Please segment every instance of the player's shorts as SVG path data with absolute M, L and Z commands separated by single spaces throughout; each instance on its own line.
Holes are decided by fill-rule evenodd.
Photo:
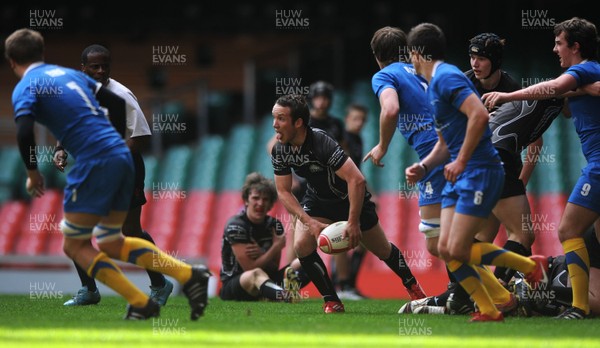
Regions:
M 226 281 L 222 283 L 219 295 L 222 300 L 227 301 L 258 301 L 259 297 L 252 296 L 243 289 L 240 282 L 240 278 L 242 274 L 237 275 L 232 277 Z
M 596 235 L 594 228 L 590 228 L 583 234 L 584 241 L 589 255 L 590 267 L 596 268 L 600 268 L 600 244 Z
M 318 217 L 325 218 L 332 221 L 348 221 L 349 203 L 349 199 L 330 199 L 332 200 L 318 198 L 308 192 L 307 192 L 303 198 L 301 204 L 308 215 L 312 217 Z M 371 194 L 366 191 L 363 203 L 360 219 L 360 227 L 361 231 L 366 231 L 375 226 L 378 222 L 378 217 L 375 204 L 370 200 Z
M 523 195 L 526 195 L 526 189 L 523 181 L 519 178 L 523 167 L 522 160 L 520 154 L 514 153 L 500 148 L 496 148 L 502 161 L 505 173 L 505 179 L 503 188 L 500 199 Z
M 76 161 L 67 176 L 67 184 L 64 190 L 64 211 L 68 213 L 87 213 L 105 216 L 111 211 L 128 211 L 131 198 L 134 179 L 134 168 L 131 153 L 114 154 L 105 158 Z
M 419 190 L 419 198 L 418 205 L 423 206 L 435 204 L 440 204 L 442 201 L 442 193 L 444 188 L 446 184 L 446 180 L 443 174 L 444 169 L 443 165 L 436 167 L 417 183 Z
M 142 206 L 147 202 L 144 191 L 145 171 L 145 166 L 143 158 L 141 154 L 137 153 L 132 153 L 135 174 L 134 179 L 134 188 L 132 196 L 130 205 L 130 209 L 136 208 Z
M 600 163 L 588 163 L 588 165 L 582 169 L 582 173 L 573 189 L 568 201 L 570 203 L 584 207 L 600 214 L 600 195 Z
M 503 187 L 504 179 L 504 171 L 502 166 L 498 164 L 465 169 L 454 184 L 447 182 L 443 192 L 442 209 L 448 207 L 455 206 L 455 212 L 459 213 L 483 218 L 487 218 L 496 204 L 500 196 Z

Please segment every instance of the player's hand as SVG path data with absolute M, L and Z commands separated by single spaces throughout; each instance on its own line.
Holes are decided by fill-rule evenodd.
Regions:
M 272 229 L 272 233 L 273 239 L 272 238 L 273 244 L 273 246 L 282 249 L 285 247 L 286 243 L 286 237 L 285 233 L 279 234 L 277 234 L 275 228 Z
M 353 248 L 359 245 L 362 236 L 359 223 L 352 223 L 349 221 L 344 231 L 342 236 L 344 239 L 348 239 L 350 248 Z
M 452 182 L 450 183 L 455 183 L 458 177 L 464 170 L 466 166 L 466 163 L 462 163 L 461 161 L 456 160 L 444 166 L 444 175 L 447 181 Z
M 426 175 L 426 171 L 424 167 L 418 163 L 415 163 L 409 167 L 405 169 L 405 176 L 406 180 L 409 184 L 414 185 Z
M 257 243 L 253 242 L 248 244 L 247 244 L 245 249 L 245 253 L 250 259 L 254 260 L 260 257 L 264 253 Z
M 64 170 L 68 163 L 67 161 L 68 155 L 66 151 L 62 150 L 58 150 L 54 152 L 53 161 L 53 162 L 55 166 L 59 171 L 64 172 Z
M 328 226 L 328 224 L 326 224 L 314 219 L 310 219 L 307 226 L 305 225 L 306 228 L 308 228 L 308 233 L 310 233 L 317 240 L 321 232 L 324 228 Z
M 380 162 L 385 155 L 387 151 L 387 150 L 383 148 L 380 144 L 377 144 L 376 146 L 371 149 L 363 159 L 363 162 L 365 162 L 369 159 L 371 159 L 373 164 L 379 167 L 384 167 L 384 163 Z
M 28 177 L 26 181 L 26 189 L 29 194 L 33 197 L 41 197 L 44 193 L 45 190 L 44 185 L 44 178 L 38 170 L 28 170 Z
M 481 98 L 481 99 L 485 107 L 490 111 L 494 109 L 494 107 L 498 106 L 508 100 L 507 99 L 506 97 L 507 93 L 499 92 L 491 92 L 484 94 Z
M 582 91 L 592 96 L 600 96 L 600 81 L 597 81 L 597 82 L 585 85 L 581 87 Z

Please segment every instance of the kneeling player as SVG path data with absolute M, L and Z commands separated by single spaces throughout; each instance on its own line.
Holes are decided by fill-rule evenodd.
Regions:
M 542 284 L 538 287 L 533 289 L 522 281 L 522 274 L 517 273 L 512 283 L 514 291 L 519 301 L 518 314 L 525 316 L 557 316 L 572 305 L 573 298 L 566 259 L 564 255 L 553 257 L 549 257 L 549 262 L 550 266 L 548 278 L 548 283 Z M 590 314 L 595 315 L 600 314 L 600 244 L 598 236 L 600 229 L 600 220 L 595 223 L 595 228 L 588 229 L 584 234 L 583 238 L 590 257 L 589 280 L 589 298 Z
M 302 270 L 299 262 L 296 258 L 291 264 L 279 269 L 281 251 L 285 245 L 285 236 L 283 226 L 280 221 L 267 214 L 277 199 L 277 192 L 272 181 L 267 179 L 258 173 L 252 173 L 247 176 L 242 191 L 242 196 L 246 209 L 229 219 L 223 235 L 221 279 L 222 285 L 219 296 L 224 300 L 253 301 L 263 298 L 276 301 L 284 301 L 291 302 L 302 297 L 299 290 L 310 282 Z

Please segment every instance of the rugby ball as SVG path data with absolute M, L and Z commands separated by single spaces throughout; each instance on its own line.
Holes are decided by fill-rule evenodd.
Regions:
M 318 245 L 321 251 L 328 254 L 336 254 L 345 252 L 350 250 L 348 238 L 344 239 L 343 240 L 342 236 L 347 224 L 347 221 L 339 221 L 329 225 L 321 231 L 318 240 Z

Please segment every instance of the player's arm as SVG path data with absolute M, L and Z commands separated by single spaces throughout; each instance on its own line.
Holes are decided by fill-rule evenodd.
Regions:
M 336 172 L 335 174 L 347 182 L 348 190 L 349 207 L 348 222 L 345 233 L 349 240 L 350 247 L 353 248 L 359 244 L 361 238 L 360 223 L 360 219 L 365 193 L 366 185 L 366 181 L 363 175 L 350 158 L 347 158 L 344 164 Z
M 274 235 L 273 243 L 270 248 L 256 259 L 252 259 L 246 252 L 247 243 L 238 243 L 232 244 L 232 250 L 239 264 L 240 264 L 244 271 L 260 268 L 267 271 L 275 270 L 278 268 L 281 256 L 281 251 L 285 245 L 285 235 Z
M 406 179 L 408 183 L 414 185 L 433 169 L 442 164 L 447 162 L 450 157 L 450 154 L 445 141 L 440 131 L 438 134 L 438 140 L 431 151 L 421 162 L 415 163 L 405 170 Z
M 526 186 L 536 166 L 543 143 L 543 138 L 541 137 L 534 142 L 528 145 L 526 149 L 526 154 L 522 169 L 520 174 L 519 179 L 523 181 L 524 185 Z
M 380 95 L 379 99 L 381 112 L 380 113 L 380 122 L 379 131 L 380 135 L 378 144 L 364 157 L 363 162 L 371 158 L 373 163 L 378 166 L 383 167 L 384 165 L 381 161 L 387 152 L 388 148 L 396 129 L 400 107 L 397 92 L 391 88 L 386 88 Z
M 150 144 L 151 135 L 141 135 L 141 136 L 131 137 L 127 140 L 127 144 L 130 149 L 131 153 L 141 153 L 143 149 L 147 148 Z
M 542 82 L 510 93 L 496 92 L 485 93 L 481 98 L 484 103 L 486 108 L 490 110 L 497 105 L 499 105 L 505 102 L 519 100 L 538 100 L 561 96 L 564 94 L 577 88 L 577 81 L 571 74 L 563 74 L 552 80 Z
M 109 118 L 113 126 L 121 136 L 125 137 L 126 127 L 126 104 L 125 100 L 111 91 L 106 88 L 101 86 L 96 93 L 96 97 L 100 105 L 108 109 L 109 113 Z
M 488 112 L 476 94 L 473 93 L 464 100 L 459 109 L 468 119 L 465 137 L 456 159 L 452 162 L 446 165 L 444 169 L 444 175 L 446 179 L 451 182 L 455 182 L 457 178 L 464 170 L 475 149 L 488 126 L 489 118 Z
M 27 170 L 28 180 L 27 178 L 26 189 L 32 196 L 38 197 L 42 196 L 44 192 L 44 179 L 37 167 L 36 146 L 34 130 L 34 117 L 29 114 L 27 115 L 23 115 L 16 118 L 17 138 L 18 145 L 21 156 Z

